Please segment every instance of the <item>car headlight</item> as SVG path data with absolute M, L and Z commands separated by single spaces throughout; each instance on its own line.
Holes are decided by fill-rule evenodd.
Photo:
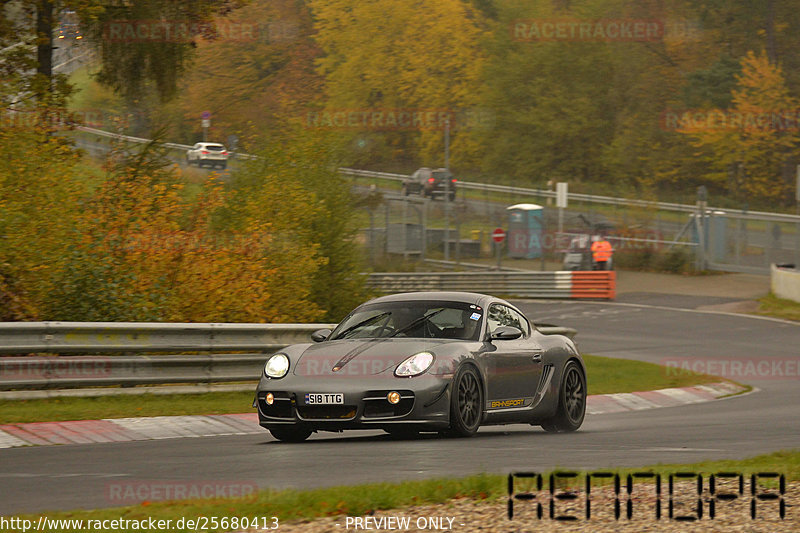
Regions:
M 289 359 L 285 354 L 279 353 L 270 357 L 267 361 L 264 368 L 264 372 L 268 377 L 275 378 L 282 378 L 288 372 L 289 366 Z
M 394 373 L 398 377 L 410 377 L 418 375 L 429 369 L 433 362 L 434 358 L 433 354 L 429 352 L 420 352 L 404 360 L 396 369 Z

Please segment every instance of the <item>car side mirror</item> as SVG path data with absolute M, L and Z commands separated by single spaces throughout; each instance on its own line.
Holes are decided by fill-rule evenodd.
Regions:
M 311 339 L 315 342 L 321 342 L 327 339 L 331 333 L 331 329 L 319 329 L 321 330 L 314 331 L 311 335 Z
M 500 326 L 492 332 L 490 336 L 490 340 L 513 340 L 517 339 L 521 337 L 523 333 L 520 329 L 512 326 Z

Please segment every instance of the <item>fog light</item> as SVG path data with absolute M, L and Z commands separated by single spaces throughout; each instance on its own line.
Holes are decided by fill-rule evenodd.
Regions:
M 267 395 L 265 397 L 265 401 L 267 405 L 272 405 L 274 401 L 274 397 L 273 393 L 267 393 Z
M 401 398 L 400 393 L 396 392 L 397 391 L 391 391 L 387 396 L 387 400 L 392 404 L 398 404 Z

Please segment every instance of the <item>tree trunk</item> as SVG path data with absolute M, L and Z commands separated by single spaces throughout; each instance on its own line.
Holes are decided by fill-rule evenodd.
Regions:
M 54 5 L 52 0 L 39 0 L 37 7 L 36 21 L 37 35 L 37 72 L 48 79 L 52 78 L 53 25 L 53 21 Z
M 766 50 L 768 59 L 771 65 L 776 65 L 778 60 L 777 56 L 777 52 L 775 32 L 775 4 L 774 0 L 768 0 L 766 7 L 765 27 L 766 37 Z

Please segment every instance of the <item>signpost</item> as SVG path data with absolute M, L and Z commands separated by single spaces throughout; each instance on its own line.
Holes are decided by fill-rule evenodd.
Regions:
M 558 209 L 558 232 L 563 233 L 563 210 L 567 207 L 568 199 L 568 182 L 558 182 L 556 190 L 556 205 Z
M 506 237 L 506 233 L 503 229 L 498 227 L 492 233 L 492 238 L 495 243 L 496 252 L 497 260 L 497 270 L 499 271 L 501 267 L 501 255 L 502 243 Z
M 208 129 L 210 126 L 210 119 L 211 115 L 209 111 L 204 111 L 201 116 L 201 126 L 203 129 L 203 138 L 204 142 L 208 142 Z

